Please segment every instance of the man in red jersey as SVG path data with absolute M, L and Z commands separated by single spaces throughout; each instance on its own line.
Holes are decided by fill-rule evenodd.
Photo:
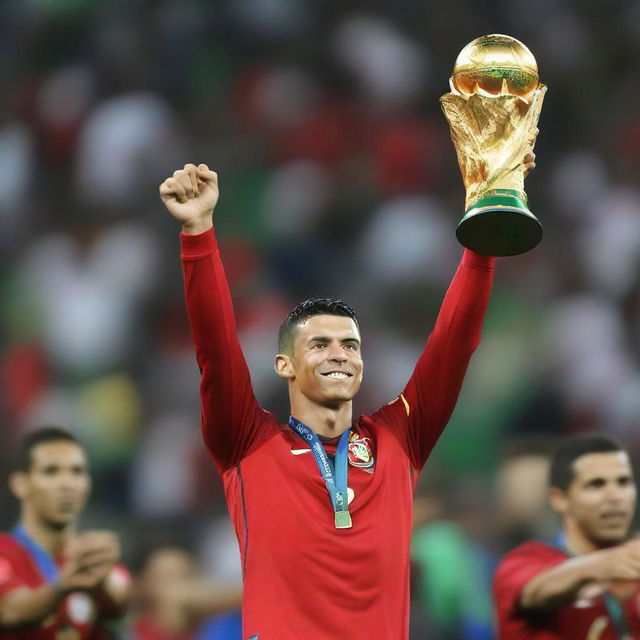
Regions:
M 106 531 L 92 531 L 79 534 L 76 530 L 77 520 L 89 494 L 90 483 L 85 452 L 75 437 L 68 431 L 55 427 L 46 427 L 26 435 L 16 459 L 16 470 L 10 475 L 10 488 L 21 504 L 19 523 L 10 535 L 0 533 L 0 640 L 81 640 L 100 637 L 105 621 L 124 612 L 128 589 L 128 576 L 125 570 L 117 566 L 120 554 L 116 535 Z
M 340 300 L 316 299 L 305 301 L 293 310 L 281 326 L 275 372 L 287 382 L 291 407 L 289 425 L 283 425 L 258 405 L 252 390 L 250 375 L 237 338 L 231 298 L 214 235 L 212 215 L 218 198 L 217 175 L 205 165 L 188 164 L 160 185 L 160 196 L 169 211 L 182 225 L 181 243 L 187 309 L 202 377 L 201 390 L 203 438 L 223 479 L 228 507 L 240 545 L 244 577 L 243 604 L 243 637 L 247 640 L 357 640 L 361 639 L 398 640 L 408 637 L 409 603 L 409 558 L 413 492 L 417 476 L 452 413 L 471 355 L 477 346 L 493 280 L 494 258 L 465 251 L 424 351 L 407 385 L 396 398 L 373 414 L 352 418 L 352 401 L 363 379 L 360 328 L 354 312 Z M 532 154 L 522 160 L 528 170 L 534 166 Z
M 506 555 L 498 567 L 494 582 L 494 592 L 500 640 L 620 640 L 640 637 L 640 540 L 627 540 L 635 509 L 636 489 L 628 456 L 620 444 L 607 435 L 585 434 L 570 438 L 561 444 L 551 460 L 549 503 L 562 519 L 562 531 L 553 546 L 537 542 L 527 542 Z

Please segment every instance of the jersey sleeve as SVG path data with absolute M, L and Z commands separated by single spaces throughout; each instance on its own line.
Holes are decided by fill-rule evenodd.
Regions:
M 203 438 L 221 474 L 236 464 L 269 435 L 268 424 L 273 429 L 277 424 L 273 416 L 260 408 L 253 393 L 249 371 L 238 340 L 231 296 L 213 230 L 196 235 L 181 234 L 181 247 L 186 305 L 201 378 L 200 388 Z
M 561 563 L 567 559 L 564 555 L 556 549 L 540 544 L 528 543 L 506 555 L 500 563 L 495 573 L 493 586 L 495 603 L 499 620 L 504 623 L 518 614 L 518 602 L 522 591 L 528 582 L 541 573 Z
M 409 381 L 401 394 L 391 403 L 374 414 L 374 419 L 390 429 L 400 441 L 415 468 L 421 470 L 447 423 L 454 409 L 471 356 L 479 344 L 482 326 L 492 287 L 495 258 L 481 255 L 465 249 L 460 263 L 446 294 L 434 327 Z

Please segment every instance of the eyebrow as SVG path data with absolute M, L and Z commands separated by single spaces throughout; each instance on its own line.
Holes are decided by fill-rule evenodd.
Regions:
M 326 336 L 314 336 L 309 338 L 308 342 L 323 341 L 327 342 L 333 339 Z M 360 340 L 354 337 L 350 337 L 346 338 L 341 338 L 340 341 L 342 343 L 355 343 L 360 345 Z
M 584 480 L 585 483 L 588 484 L 595 481 L 599 481 L 606 482 L 610 480 L 612 481 L 616 481 L 629 479 L 632 480 L 634 479 L 633 474 L 629 473 L 624 473 L 611 478 L 603 476 L 595 476 Z

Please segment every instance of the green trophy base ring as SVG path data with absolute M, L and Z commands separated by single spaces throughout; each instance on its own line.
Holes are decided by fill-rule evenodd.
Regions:
M 542 238 L 542 227 L 539 221 L 528 209 L 518 192 L 506 189 L 495 191 L 481 198 L 469 208 L 457 227 L 456 236 L 462 245 L 480 254 L 494 256 L 511 256 L 527 252 L 536 246 Z

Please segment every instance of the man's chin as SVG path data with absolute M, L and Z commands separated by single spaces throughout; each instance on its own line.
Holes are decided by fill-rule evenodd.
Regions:
M 51 516 L 46 519 L 46 523 L 49 528 L 53 530 L 63 530 L 76 521 L 78 514 L 66 514 L 62 515 Z
M 352 400 L 355 394 L 341 393 L 335 393 L 337 394 L 328 395 L 318 400 L 318 404 L 319 404 L 328 408 L 335 409 L 339 408 L 342 405 Z
M 626 529 L 623 531 L 600 532 L 594 539 L 597 545 L 602 548 L 614 546 L 623 543 L 628 537 L 628 530 Z

